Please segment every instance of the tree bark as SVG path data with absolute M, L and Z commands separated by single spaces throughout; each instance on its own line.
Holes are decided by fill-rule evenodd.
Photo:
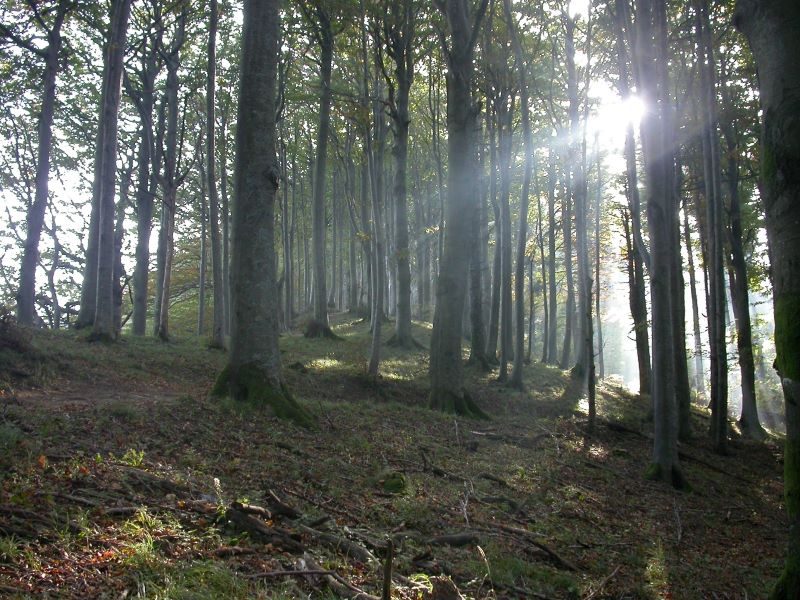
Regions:
M 216 396 L 229 396 L 236 400 L 270 407 L 278 417 L 291 419 L 302 425 L 313 424 L 312 416 L 291 398 L 282 377 L 280 360 L 274 248 L 274 207 L 279 180 L 275 151 L 276 135 L 276 79 L 280 16 L 278 0 L 245 0 L 242 41 L 241 75 L 236 143 L 231 274 L 232 324 L 229 363 L 218 378 L 214 391 Z
M 223 348 L 225 344 L 224 333 L 224 298 L 225 284 L 223 275 L 222 252 L 219 223 L 219 203 L 216 179 L 216 130 L 215 107 L 216 81 L 216 39 L 218 20 L 218 11 L 217 0 L 209 0 L 209 29 L 207 51 L 206 121 L 206 167 L 209 209 L 209 221 L 208 226 L 210 230 L 213 289 L 213 318 L 210 345 L 215 348 Z
M 775 600 L 800 599 L 800 242 L 800 122 L 797 118 L 800 95 L 796 82 L 800 79 L 800 64 L 794 59 L 800 52 L 800 37 L 796 34 L 800 20 L 800 5 L 792 0 L 737 0 L 736 22 L 747 38 L 753 51 L 758 71 L 761 107 L 763 111 L 762 166 L 763 196 L 772 265 L 775 324 L 776 368 L 782 382 L 786 412 L 786 435 L 784 459 L 784 481 L 789 527 L 789 546 L 784 571 L 771 596 Z
M 447 0 L 438 4 L 447 18 L 450 42 L 445 52 L 448 60 L 447 85 L 448 163 L 447 210 L 447 228 L 436 290 L 436 302 L 430 356 L 430 377 L 431 381 L 430 404 L 432 408 L 464 415 L 480 416 L 484 414 L 470 398 L 463 385 L 462 332 L 462 311 L 465 303 L 470 237 L 470 214 L 474 197 L 469 187 L 472 180 L 468 175 L 475 170 L 474 133 L 477 129 L 478 110 L 472 98 L 473 55 L 476 35 L 489 0 L 482 0 L 475 16 L 471 18 L 469 2 L 465 0 Z
M 120 102 L 124 52 L 126 45 L 128 20 L 130 15 L 131 0 L 118 0 L 112 3 L 112 14 L 105 60 L 106 65 L 102 111 L 102 138 L 98 187 L 98 202 L 97 273 L 95 300 L 95 312 L 90 339 L 103 340 L 114 340 L 117 334 L 114 324 L 113 275 L 115 208 L 117 141 L 117 126 Z
M 67 0 L 59 0 L 52 26 L 46 32 L 48 44 L 44 52 L 44 73 L 42 79 L 42 102 L 39 114 L 38 129 L 38 142 L 35 179 L 35 193 L 33 203 L 29 206 L 26 217 L 26 235 L 20 269 L 19 288 L 17 294 L 17 321 L 19 325 L 32 326 L 36 315 L 35 306 L 35 279 L 39 256 L 39 245 L 49 198 L 49 185 L 50 163 L 53 140 L 53 124 L 55 111 L 56 83 L 62 46 L 61 28 L 71 5 Z
M 674 164 L 672 131 L 669 127 L 671 105 L 668 97 L 666 0 L 644 0 L 638 7 L 637 54 L 640 60 L 641 93 L 651 109 L 643 118 L 641 128 L 648 187 L 647 211 L 651 244 L 651 267 L 650 271 L 653 331 L 653 376 L 652 391 L 654 414 L 654 434 L 653 461 L 648 473 L 649 477 L 666 481 L 677 487 L 685 487 L 677 450 L 678 425 L 675 389 L 674 340 L 672 325 L 672 270 L 676 239 L 670 227 L 673 222 L 671 213 L 676 210 L 674 190 Z

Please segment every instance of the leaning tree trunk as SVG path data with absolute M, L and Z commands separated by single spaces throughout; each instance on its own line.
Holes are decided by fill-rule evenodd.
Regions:
M 17 296 L 17 321 L 20 325 L 33 326 L 35 315 L 35 278 L 39 255 L 39 244 L 49 197 L 49 180 L 53 122 L 55 112 L 56 82 L 62 45 L 61 29 L 66 15 L 68 3 L 62 0 L 59 4 L 52 28 L 47 33 L 48 45 L 44 53 L 45 62 L 42 86 L 42 100 L 38 125 L 38 142 L 35 181 L 35 193 L 34 200 L 27 211 L 26 222 L 26 234 L 22 259 L 20 266 L 20 281 Z
M 311 415 L 292 399 L 283 381 L 280 360 L 274 248 L 274 207 L 279 181 L 279 172 L 275 153 L 276 131 L 276 80 L 280 16 L 278 0 L 245 0 L 242 40 L 242 51 L 234 183 L 231 280 L 232 318 L 229 362 L 217 380 L 214 390 L 215 396 L 227 396 L 261 406 L 268 405 L 278 417 L 291 419 L 300 424 L 309 425 L 313 422 Z
M 114 324 L 114 302 L 113 298 L 115 202 L 116 160 L 117 156 L 117 125 L 120 105 L 124 50 L 126 45 L 128 20 L 130 15 L 131 0 L 120 0 L 112 4 L 112 16 L 106 58 L 107 69 L 105 73 L 102 111 L 103 133 L 100 156 L 101 164 L 99 171 L 97 269 L 95 303 L 95 314 L 91 339 L 104 340 L 113 340 L 117 333 Z
M 762 166 L 763 198 L 772 263 L 775 324 L 776 367 L 782 382 L 786 411 L 786 436 L 784 462 L 786 506 L 789 519 L 789 546 L 784 572 L 772 594 L 774 600 L 800 599 L 800 242 L 800 142 L 800 121 L 797 116 L 800 105 L 800 63 L 795 59 L 800 53 L 800 38 L 797 34 L 797 25 L 800 21 L 800 4 L 792 0 L 738 0 L 736 22 L 748 39 L 758 67 L 761 106 L 763 111 Z

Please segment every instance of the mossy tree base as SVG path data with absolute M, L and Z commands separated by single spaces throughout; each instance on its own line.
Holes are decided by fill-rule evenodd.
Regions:
M 662 481 L 671 485 L 675 489 L 683 491 L 691 491 L 691 487 L 683 475 L 681 470 L 678 466 L 673 465 L 669 472 L 665 472 L 661 464 L 655 462 L 650 464 L 645 474 L 646 479 L 654 481 Z
M 758 423 L 751 425 L 745 418 L 740 418 L 737 423 L 743 435 L 753 440 L 762 441 L 767 438 L 767 434 L 763 427 Z
M 223 369 L 216 381 L 211 393 L 212 397 L 219 398 L 228 397 L 238 402 L 244 402 L 260 408 L 270 408 L 278 418 L 290 420 L 303 427 L 310 428 L 316 424 L 314 416 L 294 400 L 283 382 L 279 381 L 277 385 L 257 366 L 251 363 L 235 367 L 230 364 Z
M 92 343 L 101 343 L 108 344 L 113 343 L 117 340 L 117 336 L 102 332 L 98 332 L 92 331 L 87 337 L 87 342 Z
M 422 344 L 418 342 L 411 336 L 409 336 L 402 338 L 395 333 L 395 334 L 386 341 L 386 345 L 389 346 L 411 351 L 416 350 L 427 350 Z
M 338 341 L 342 339 L 331 330 L 330 326 L 316 320 L 311 320 L 308 324 L 304 333 L 305 338 L 325 338 Z
M 489 420 L 489 416 L 481 409 L 477 405 L 468 393 L 463 389 L 459 394 L 449 390 L 431 391 L 429 405 L 431 409 L 475 419 Z

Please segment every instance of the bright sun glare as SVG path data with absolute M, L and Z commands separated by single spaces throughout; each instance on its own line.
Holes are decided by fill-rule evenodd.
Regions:
M 601 144 L 615 146 L 623 141 L 628 124 L 637 129 L 645 111 L 644 101 L 634 95 L 624 100 L 618 99 L 614 101 L 602 103 L 597 113 L 589 121 L 589 134 L 598 134 L 601 138 Z

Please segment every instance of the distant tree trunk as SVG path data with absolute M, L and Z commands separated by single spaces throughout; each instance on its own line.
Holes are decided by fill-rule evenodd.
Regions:
M 504 11 L 514 52 L 520 92 L 520 101 L 521 119 L 523 131 L 524 165 L 523 185 L 519 202 L 519 225 L 515 277 L 515 333 L 514 366 L 510 383 L 514 387 L 521 388 L 523 384 L 525 313 L 524 306 L 524 287 L 526 254 L 528 231 L 528 207 L 531 183 L 534 167 L 534 151 L 530 119 L 528 80 L 528 70 L 524 60 L 523 50 L 511 10 L 510 0 L 504 0 Z M 533 298 L 531 293 L 531 309 L 533 309 Z M 531 271 L 531 285 L 533 276 Z
M 800 104 L 800 90 L 797 85 L 800 75 L 800 63 L 795 59 L 800 53 L 800 38 L 797 34 L 797 24 L 800 20 L 800 4 L 791 0 L 738 0 L 735 21 L 747 38 L 753 51 L 758 71 L 761 105 L 763 113 L 762 162 L 763 201 L 771 256 L 775 323 L 776 369 L 782 381 L 786 412 L 786 434 L 784 458 L 784 483 L 789 526 L 789 546 L 784 571 L 771 596 L 772 600 L 797 600 L 800 596 L 800 245 L 797 241 L 800 234 L 800 173 L 797 167 L 800 162 L 800 122 L 797 118 L 797 108 Z
M 185 31 L 188 8 L 183 8 L 178 19 L 178 27 L 165 60 L 167 69 L 165 97 L 166 105 L 166 124 L 164 162 L 164 171 L 161 178 L 161 185 L 163 194 L 162 207 L 162 218 L 159 244 L 163 243 L 163 273 L 161 278 L 160 303 L 156 325 L 156 336 L 163 341 L 169 341 L 169 317 L 172 265 L 174 257 L 174 234 L 177 203 L 177 191 L 184 177 L 179 173 L 180 158 L 179 139 L 179 73 L 181 62 L 180 53 L 186 38 Z
M 113 299 L 113 319 L 115 335 L 120 335 L 122 328 L 122 309 L 125 280 L 125 272 L 122 259 L 122 249 L 125 233 L 124 225 L 125 219 L 125 211 L 130 203 L 129 193 L 134 162 L 133 156 L 131 156 L 129 163 L 123 172 L 119 186 L 119 194 L 120 198 L 116 205 L 115 211 L 112 289 Z
M 35 279 L 39 256 L 39 245 L 49 198 L 49 181 L 56 94 L 56 83 L 62 46 L 61 30 L 65 17 L 73 4 L 65 0 L 59 0 L 52 26 L 46 32 L 48 45 L 42 52 L 44 60 L 44 73 L 42 79 L 42 101 L 38 122 L 38 142 L 35 179 L 35 194 L 33 203 L 29 206 L 26 217 L 26 235 L 19 275 L 19 288 L 17 294 L 17 321 L 20 325 L 29 326 L 33 325 L 36 314 L 35 309 Z
M 242 41 L 242 73 L 240 86 L 236 146 L 231 274 L 232 324 L 229 362 L 217 380 L 214 390 L 215 396 L 231 396 L 234 400 L 269 406 L 278 417 L 291 419 L 302 425 L 312 424 L 312 417 L 292 399 L 283 381 L 278 343 L 278 323 L 274 250 L 274 206 L 279 180 L 279 172 L 275 157 L 276 80 L 280 19 L 279 2 L 275 0 L 245 0 Z
M 563 241 L 564 263 L 567 293 L 565 309 L 565 325 L 563 346 L 559 365 L 561 369 L 568 369 L 571 363 L 575 316 L 575 302 L 572 243 L 572 217 L 574 183 L 568 168 L 564 174 L 565 182 L 565 191 L 562 203 L 562 219 Z
M 91 339 L 100 340 L 112 340 L 116 338 L 113 310 L 114 241 L 117 141 L 117 127 L 120 103 L 124 52 L 126 45 L 128 20 L 130 15 L 131 0 L 116 0 L 111 6 L 112 14 L 106 51 L 101 113 L 102 149 L 98 154 L 101 161 L 98 177 L 97 259 L 95 309 Z
M 200 200 L 201 204 L 200 219 L 201 230 L 200 245 L 198 308 L 198 314 L 197 333 L 198 337 L 202 337 L 205 333 L 206 284 L 207 262 L 207 239 L 208 235 L 207 231 L 208 219 L 206 173 L 202 163 L 202 157 L 200 157 L 199 164 L 200 175 L 199 179 L 200 187 Z
M 674 172 L 676 176 L 674 188 L 676 209 L 671 214 L 670 230 L 674 238 L 674 255 L 671 275 L 672 279 L 673 307 L 673 324 L 676 401 L 678 408 L 678 431 L 679 439 L 684 441 L 690 439 L 692 435 L 691 426 L 691 389 L 689 379 L 687 354 L 686 349 L 685 284 L 683 276 L 684 271 L 680 249 L 681 245 L 681 237 L 679 211 L 680 203 L 680 193 L 682 189 L 682 167 L 680 161 L 680 149 L 675 149 L 675 168 Z
M 500 268 L 500 313 L 499 330 L 500 352 L 500 366 L 498 381 L 505 383 L 508 379 L 508 364 L 513 360 L 512 337 L 512 240 L 510 207 L 511 163 L 512 159 L 514 96 L 507 90 L 499 98 L 497 103 L 499 150 L 500 184 L 499 204 L 500 208 L 499 234 Z
M 462 311 L 465 303 L 470 237 L 470 219 L 474 190 L 468 189 L 474 180 L 468 175 L 475 170 L 474 133 L 477 129 L 478 110 L 472 97 L 473 56 L 477 34 L 489 0 L 482 0 L 474 17 L 470 15 L 470 3 L 466 0 L 446 0 L 439 5 L 447 19 L 450 43 L 445 53 L 448 61 L 447 80 L 448 167 L 447 229 L 436 290 L 437 295 L 430 354 L 430 375 L 431 381 L 430 404 L 432 408 L 464 415 L 483 416 L 482 412 L 463 388 L 462 341 Z
M 741 200 L 739 190 L 739 150 L 737 146 L 733 124 L 729 124 L 723 128 L 727 146 L 726 152 L 728 167 L 727 172 L 728 196 L 730 205 L 726 212 L 727 218 L 726 235 L 728 243 L 728 255 L 731 302 L 734 314 L 737 336 L 738 363 L 740 368 L 742 401 L 741 414 L 738 422 L 741 430 L 747 435 L 756 439 L 763 439 L 766 434 L 760 423 L 756 400 L 755 381 L 755 367 L 751 325 L 747 267 L 744 249 L 741 215 Z
M 325 201 L 327 156 L 331 106 L 332 102 L 331 79 L 334 42 L 330 15 L 320 2 L 314 0 L 313 5 L 313 15 L 310 8 L 304 8 L 307 21 L 311 26 L 314 37 L 320 48 L 320 81 L 321 91 L 319 107 L 319 122 L 317 132 L 316 154 L 314 170 L 312 215 L 313 267 L 314 286 L 313 297 L 313 318 L 305 332 L 307 337 L 329 337 L 333 335 L 329 326 L 327 304 L 326 262 L 325 258 L 326 246 L 326 218 Z
M 595 282 L 596 287 L 595 300 L 595 307 L 597 338 L 596 350 L 599 375 L 601 381 L 605 376 L 604 349 L 603 328 L 602 324 L 601 311 L 600 277 L 601 275 L 601 216 L 603 208 L 603 191 L 602 162 L 597 139 L 595 144 L 596 152 L 597 182 L 595 204 L 595 230 L 594 234 L 595 248 Z
M 693 335 L 694 343 L 694 386 L 697 393 L 704 397 L 705 394 L 705 379 L 704 374 L 702 342 L 700 326 L 698 301 L 694 259 L 694 252 L 692 247 L 691 236 L 688 217 L 688 209 L 684 209 L 684 237 L 687 256 L 689 278 L 690 280 L 690 294 L 692 306 Z M 696 206 L 698 202 L 698 192 L 695 192 L 694 200 Z
M 229 272 L 230 258 L 230 242 L 229 238 L 230 222 L 229 199 L 227 189 L 228 178 L 227 163 L 228 152 L 227 137 L 228 106 L 225 106 L 225 110 L 221 111 L 220 146 L 220 189 L 222 201 L 222 280 L 224 288 L 223 299 L 224 303 L 223 322 L 223 334 L 227 337 L 230 333 L 231 312 L 230 285 L 230 276 Z M 293 212 L 295 207 L 293 203 Z
M 709 264 L 708 269 L 709 301 L 707 307 L 709 326 L 709 342 L 711 358 L 711 437 L 716 451 L 724 454 L 727 450 L 728 420 L 728 403 L 726 330 L 725 321 L 726 305 L 724 263 L 720 156 L 717 123 L 716 96 L 714 74 L 715 62 L 708 29 L 707 0 L 699 0 L 696 27 L 698 39 L 697 54 L 701 64 L 700 73 L 702 97 L 702 130 L 707 198 L 706 202 Z
M 481 244 L 473 243 L 470 248 L 469 286 L 470 346 L 470 354 L 469 363 L 476 365 L 483 371 L 488 372 L 490 367 L 485 355 L 486 341 L 483 319 L 483 304 L 482 271 L 481 257 L 482 253 Z M 471 222 L 471 234 L 474 240 L 480 240 L 481 218 L 479 205 L 481 193 L 475 180 L 476 185 L 474 190 L 475 200 Z M 478 179 L 477 168 L 473 175 L 473 179 Z
M 628 248 L 630 305 L 636 343 L 640 394 L 651 394 L 652 379 L 645 276 L 645 266 L 649 258 L 642 236 L 640 200 L 636 156 L 636 143 L 632 124 L 627 124 L 624 151 L 626 166 L 626 193 L 628 201 L 630 222 L 630 243 Z M 630 96 L 630 86 L 624 28 L 628 22 L 628 0 L 616 0 L 617 12 L 617 35 L 616 46 L 618 59 L 619 87 L 623 100 Z M 635 37 L 634 31 L 629 31 L 629 37 Z
M 647 211 L 651 243 L 651 267 L 650 272 L 653 331 L 653 379 L 652 390 L 654 413 L 654 437 L 653 460 L 647 476 L 669 482 L 676 487 L 685 487 L 677 450 L 678 425 L 675 390 L 674 343 L 672 324 L 672 269 L 676 239 L 671 228 L 673 221 L 671 214 L 675 210 L 673 141 L 668 112 L 671 108 L 668 97 L 666 1 L 662 0 L 646 0 L 638 6 L 637 55 L 640 59 L 641 91 L 643 98 L 652 108 L 643 118 L 641 128 L 648 187 Z
M 499 205 L 497 201 L 497 182 L 498 176 L 496 134 L 496 113 L 493 109 L 488 119 L 489 125 L 490 181 L 490 200 L 492 205 L 494 220 L 495 246 L 492 264 L 492 278 L 487 341 L 486 358 L 492 364 L 497 364 L 497 348 L 499 329 L 500 307 L 501 273 L 500 212 Z M 491 103 L 487 101 L 487 105 Z
M 215 348 L 223 348 L 225 344 L 224 333 L 224 304 L 225 282 L 223 271 L 222 243 L 220 237 L 219 214 L 219 203 L 216 179 L 216 129 L 215 106 L 216 82 L 216 38 L 218 18 L 218 9 L 217 0 L 209 0 L 209 27 L 207 51 L 206 121 L 206 149 L 209 213 L 209 221 L 213 286 L 213 319 L 210 345 Z
M 555 153 L 552 143 L 549 148 L 548 175 L 548 270 L 549 304 L 548 316 L 549 322 L 547 360 L 547 364 L 557 364 L 557 336 L 558 314 L 555 275 L 556 271 L 556 235 L 555 204 L 556 188 Z
M 388 52 L 394 63 L 394 82 L 388 77 L 390 114 L 393 122 L 394 142 L 392 153 L 394 160 L 394 180 L 393 195 L 394 199 L 395 243 L 394 253 L 397 275 L 396 301 L 397 311 L 394 336 L 388 341 L 403 348 L 411 348 L 416 345 L 411 335 L 411 282 L 407 208 L 407 161 L 410 117 L 409 112 L 409 96 L 414 74 L 415 55 L 414 50 L 416 10 L 411 0 L 403 0 L 403 2 L 391 2 L 389 12 L 385 18 L 385 31 Z

